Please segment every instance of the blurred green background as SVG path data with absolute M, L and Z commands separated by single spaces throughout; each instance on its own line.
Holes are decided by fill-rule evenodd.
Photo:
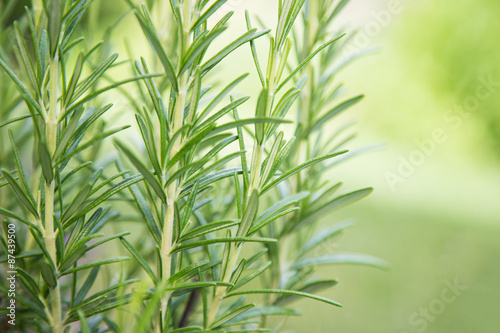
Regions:
M 382 142 L 387 146 L 382 151 L 367 154 L 343 165 L 333 172 L 332 177 L 345 180 L 350 185 L 374 184 L 376 191 L 371 197 L 329 218 L 337 220 L 353 216 L 358 224 L 333 245 L 331 251 L 360 251 L 378 255 L 391 263 L 391 271 L 383 272 L 360 267 L 326 268 L 320 273 L 340 279 L 341 285 L 325 295 L 344 303 L 341 310 L 301 302 L 307 320 L 293 318 L 288 321 L 288 327 L 298 332 L 407 333 L 420 332 L 437 333 L 500 332 L 500 139 L 500 19 L 500 2 L 492 0 L 394 1 L 372 1 L 352 0 L 342 19 L 347 24 L 355 24 L 360 36 L 354 40 L 359 48 L 377 46 L 378 50 L 349 67 L 341 76 L 350 92 L 361 90 L 367 97 L 348 117 L 358 118 L 359 146 Z M 446 298 L 454 290 L 458 296 Z M 460 290 L 450 288 L 456 282 Z
M 352 0 L 338 21 L 339 32 L 344 26 L 350 34 L 359 32 L 348 51 L 355 53 L 367 49 L 377 48 L 371 55 L 363 57 L 343 71 L 338 78 L 352 95 L 360 91 L 366 94 L 365 100 L 336 121 L 358 120 L 355 130 L 359 133 L 354 149 L 382 143 L 385 147 L 340 165 L 331 172 L 332 181 L 342 180 L 350 189 L 373 185 L 376 191 L 368 198 L 327 218 L 329 223 L 353 217 L 357 225 L 321 251 L 363 252 L 375 255 L 388 261 L 392 268 L 388 271 L 352 266 L 323 267 L 319 274 L 326 278 L 337 278 L 341 286 L 321 294 L 344 304 L 342 310 L 309 300 L 300 301 L 297 305 L 305 316 L 287 319 L 284 332 L 401 333 L 500 333 L 500 79 L 500 0 Z M 147 47 L 131 13 L 123 15 L 127 10 L 124 2 L 97 0 L 91 11 L 88 28 L 97 39 L 101 39 L 110 23 L 121 19 L 113 30 L 114 40 L 137 37 L 138 42 L 131 47 L 132 56 L 139 58 Z M 238 35 L 244 31 L 244 10 L 248 9 L 270 27 L 274 27 L 278 0 L 229 0 L 222 10 L 234 10 L 231 33 Z M 241 48 L 224 63 L 227 76 L 233 78 L 248 70 L 252 75 L 240 89 L 256 97 L 260 88 L 248 48 Z M 129 122 L 131 114 L 116 102 L 118 111 L 113 114 L 117 121 Z M 127 58 L 124 43 L 108 46 L 120 52 L 122 60 Z M 264 59 L 267 47 L 265 40 L 256 43 Z

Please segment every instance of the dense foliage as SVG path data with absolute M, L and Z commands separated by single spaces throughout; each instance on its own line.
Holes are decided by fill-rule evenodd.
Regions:
M 296 316 L 300 313 L 290 305 L 301 296 L 336 306 L 341 304 L 317 295 L 320 290 L 335 286 L 338 281 L 315 276 L 317 265 L 351 263 L 383 266 L 379 260 L 365 255 L 346 253 L 322 253 L 318 248 L 352 224 L 348 221 L 318 226 L 319 220 L 333 211 L 362 198 L 372 191 L 371 187 L 339 194 L 342 183 L 329 183 L 327 171 L 357 153 L 344 149 L 353 137 L 345 134 L 350 124 L 333 127 L 332 119 L 362 99 L 362 95 L 344 98 L 342 86 L 334 78 L 351 59 L 343 59 L 341 50 L 350 39 L 332 28 L 334 20 L 348 1 L 280 0 L 276 29 L 259 29 L 246 13 L 247 32 L 228 42 L 224 35 L 233 12 L 214 18 L 226 0 L 147 1 L 143 6 L 127 0 L 152 50 L 139 59 L 109 54 L 109 34 L 103 42 L 87 49 L 79 27 L 92 0 L 55 0 L 35 1 L 19 13 L 19 3 L 13 0 L 2 2 L 0 64 L 0 139 L 1 149 L 0 208 L 3 230 L 0 240 L 2 267 L 0 289 L 9 296 L 8 265 L 14 263 L 18 288 L 12 297 L 16 302 L 15 327 L 3 321 L 2 330 L 61 332 L 66 330 L 132 332 L 245 332 L 280 331 L 280 321 L 269 321 L 269 316 Z M 231 77 L 220 74 L 220 62 L 244 45 L 253 56 L 255 67 Z M 108 114 L 115 112 L 112 104 L 104 103 L 105 97 L 116 99 L 136 116 L 127 126 L 113 127 Z M 243 96 L 234 89 L 249 75 L 257 75 L 262 86 L 259 96 Z M 115 133 L 135 130 L 143 140 L 138 143 Z M 114 80 L 113 68 L 132 73 L 125 80 Z M 269 45 L 267 59 L 258 59 L 258 48 Z M 2 317 L 9 313 L 7 297 L 2 297 Z M 253 116 L 237 110 L 252 104 Z M 222 48 L 214 50 L 215 40 L 226 41 Z

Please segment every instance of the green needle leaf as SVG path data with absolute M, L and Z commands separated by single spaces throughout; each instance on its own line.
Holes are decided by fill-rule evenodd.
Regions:
M 320 296 L 310 294 L 302 292 L 292 290 L 270 289 L 261 289 L 257 290 L 252 290 L 237 292 L 232 292 L 226 295 L 225 298 L 243 295 L 252 294 L 275 294 L 290 295 L 294 295 L 308 298 L 320 301 L 335 306 L 339 307 L 343 306 L 339 303 Z

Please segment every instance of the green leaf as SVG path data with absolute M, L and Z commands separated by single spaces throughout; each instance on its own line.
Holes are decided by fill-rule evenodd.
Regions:
M 88 275 L 84 283 L 79 289 L 73 302 L 73 305 L 76 306 L 80 304 L 83 300 L 93 285 L 97 277 L 98 273 L 100 269 L 100 265 L 96 267 L 92 268 L 91 272 Z
M 42 170 L 46 183 L 49 184 L 52 182 L 54 175 L 52 164 L 52 160 L 46 144 L 39 140 L 38 145 L 38 151 L 40 159 L 40 163 L 42 168 Z
M 56 278 L 56 274 L 52 265 L 46 262 L 43 262 L 40 267 L 42 277 L 47 285 L 52 289 L 53 289 L 57 286 L 58 282 Z
M 233 142 L 237 140 L 238 140 L 238 136 L 234 135 L 233 136 L 225 137 L 212 148 L 208 153 L 204 154 L 203 159 L 204 163 L 193 168 L 189 173 L 189 175 L 191 175 L 198 170 L 209 161 L 213 158 L 223 149 Z
M 76 143 L 56 162 L 61 163 L 68 161 L 69 159 L 85 150 L 98 143 L 104 139 L 130 127 L 131 126 L 128 125 L 107 131 L 95 136 L 85 143 L 77 147 Z
M 138 12 L 135 13 L 138 20 L 144 33 L 148 39 L 159 58 L 162 64 L 166 74 L 171 84 L 175 91 L 179 91 L 177 79 L 174 69 L 166 53 L 161 44 L 156 31 L 147 11 L 146 7 L 142 4 L 142 15 Z
M 118 58 L 118 54 L 115 53 L 108 58 L 91 72 L 89 76 L 80 83 L 76 88 L 73 96 L 73 100 L 75 100 L 82 96 L 85 92 L 95 85 L 96 81 L 107 71 L 116 60 Z
M 180 223 L 180 227 L 181 233 L 182 234 L 186 227 L 187 227 L 193 208 L 198 192 L 199 184 L 197 181 L 194 185 L 185 205 Z
M 311 135 L 315 131 L 319 129 L 329 120 L 339 114 L 343 111 L 349 108 L 353 105 L 357 103 L 364 98 L 364 95 L 359 95 L 343 102 L 333 108 L 327 112 L 316 121 L 309 129 L 305 131 L 304 135 L 307 136 Z
M 164 191 L 160 182 L 149 170 L 131 151 L 119 142 L 115 140 L 115 143 L 120 150 L 123 151 L 126 156 L 139 171 L 147 182 L 153 189 L 161 200 L 165 203 L 167 199 Z
M 281 316 L 299 316 L 302 314 L 297 310 L 293 309 L 289 309 L 275 306 L 265 306 L 263 307 L 255 307 L 241 314 L 234 318 L 231 322 L 236 321 L 241 321 L 253 318 L 256 318 L 264 316 L 274 316 L 272 315 Z
M 242 154 L 241 157 L 241 163 L 243 175 L 243 192 L 246 192 L 246 190 L 249 186 L 250 181 L 248 163 L 246 154 Z M 240 151 L 246 151 L 243 132 L 241 127 L 237 127 L 238 140 L 240 149 Z M 240 120 L 239 115 L 235 107 L 234 112 L 234 117 L 236 121 Z
M 219 104 L 227 95 L 237 85 L 249 75 L 250 74 L 246 73 L 234 80 L 225 87 L 207 106 L 201 113 L 197 119 L 195 123 L 195 124 L 200 122 Z
M 99 96 L 103 93 L 128 83 L 153 77 L 157 77 L 161 75 L 158 74 L 147 74 L 141 75 L 133 76 L 123 80 L 114 82 L 114 83 L 100 89 L 96 89 L 95 91 L 89 93 L 85 96 L 67 107 L 67 110 L 65 114 L 62 114 L 63 118 L 67 114 L 71 112 L 76 108 Z
M 273 145 L 271 151 L 261 167 L 260 186 L 264 185 L 263 183 L 269 176 L 272 166 L 275 161 L 277 157 L 278 151 L 282 146 L 282 140 L 284 135 L 283 132 L 280 132 Z
M 143 196 L 138 187 L 134 184 L 129 187 L 129 189 L 144 219 L 151 234 L 158 245 L 162 244 L 161 243 L 161 232 L 156 221 Z
M 204 235 L 210 233 L 232 227 L 238 225 L 240 222 L 237 220 L 226 220 L 224 221 L 212 222 L 198 227 L 191 230 L 180 237 L 180 241 L 183 242 L 187 240 L 199 237 Z
M 16 254 L 16 259 L 29 258 L 35 257 L 39 257 L 43 255 L 43 252 L 39 250 L 30 250 L 26 251 L 18 252 Z M 0 263 L 2 263 L 7 262 L 8 258 L 8 256 L 6 255 L 1 257 L 0 258 Z M 19 269 L 18 267 L 15 269 Z
M 247 333 L 266 332 L 270 332 L 272 331 L 268 328 L 254 328 L 250 329 L 236 330 L 212 331 L 207 331 L 206 333 L 212 332 L 229 333 Z
M 224 124 L 220 126 L 214 128 L 209 134 L 211 136 L 227 130 L 240 127 L 246 125 L 250 124 L 263 123 L 293 123 L 290 121 L 285 119 L 270 117 L 261 118 L 255 117 L 256 118 L 242 119 L 238 120 Z
M 263 228 L 267 225 L 282 217 L 291 213 L 299 211 L 301 209 L 298 207 L 294 207 L 278 213 L 270 217 L 258 224 L 251 228 L 248 234 L 248 235 L 252 235 Z
M 309 267 L 313 267 L 321 265 L 341 264 L 345 264 L 366 265 L 371 266 L 383 269 L 389 268 L 386 262 L 378 258 L 371 256 L 363 254 L 349 253 L 336 253 L 334 254 L 326 255 L 309 258 L 304 258 L 298 261 L 292 265 L 292 269 L 301 269 Z
M 268 93 L 267 89 L 263 89 L 260 94 L 258 99 L 256 111 L 256 117 L 258 118 L 262 118 L 266 117 L 268 101 Z M 262 146 L 264 139 L 264 132 L 265 134 L 264 127 L 265 123 L 256 123 L 255 126 L 255 135 L 258 146 Z
M 92 112 L 89 116 L 84 118 L 76 129 L 70 135 L 70 140 L 67 140 L 72 143 L 79 140 L 79 138 L 83 137 L 86 132 L 90 127 L 94 123 L 105 113 L 114 105 L 108 104 L 96 110 L 92 107 Z M 72 114 L 70 122 L 72 122 L 75 117 L 77 123 L 80 117 L 79 113 L 77 108 L 75 112 Z M 67 130 L 71 130 L 68 127 Z M 61 138 L 61 143 L 63 140 Z
M 74 69 L 70 80 L 66 89 L 66 93 L 64 96 L 63 105 L 67 107 L 72 99 L 72 98 L 82 71 L 84 58 L 83 59 L 83 54 L 84 53 L 80 52 L 75 63 Z
M 127 236 L 131 234 L 130 232 L 122 232 L 105 238 L 91 245 L 86 248 L 85 252 L 87 252 L 103 244 L 115 239 L 122 237 Z
M 272 112 L 271 116 L 281 118 L 285 118 L 292 106 L 299 96 L 301 91 L 302 87 L 298 86 L 301 88 L 291 88 L 280 100 Z M 266 133 L 266 138 L 270 138 L 276 131 L 278 127 L 278 123 L 268 126 Z M 297 85 L 301 84 L 300 80 Z
M 82 333 L 90 333 L 90 330 L 87 321 L 85 320 L 85 316 L 83 312 L 81 310 L 77 310 L 79 311 L 77 312 L 80 320 L 80 325 Z
M 50 2 L 47 6 L 48 11 L 47 13 L 49 18 L 48 22 L 48 32 L 50 47 L 50 56 L 54 58 L 59 43 L 59 39 L 61 31 L 62 15 L 62 5 L 61 1 L 57 0 L 46 0 L 43 2 Z
M 271 266 L 271 262 L 269 262 L 259 268 L 254 272 L 246 276 L 238 281 L 230 290 L 235 290 L 245 285 L 265 271 L 265 270 Z M 246 267 L 250 267 L 250 266 L 253 262 L 249 259 L 246 264 Z
M 78 306 L 74 305 L 73 310 L 82 308 L 98 299 L 102 297 L 102 296 L 115 291 L 121 288 L 140 281 L 139 279 L 129 279 L 131 280 L 127 280 L 111 285 L 111 286 L 101 290 L 94 294 L 90 296 L 78 304 Z
M 241 188 L 240 183 L 238 176 L 238 175 L 235 171 L 234 175 L 235 191 L 235 199 L 237 208 L 238 218 L 242 219 L 244 208 L 244 194 Z
M 199 105 L 199 102 L 201 98 L 201 72 L 200 67 L 197 67 L 195 73 L 193 80 L 194 80 L 191 98 L 187 115 L 185 119 L 186 123 L 193 123 L 195 119 L 195 115 Z
M 302 200 L 306 198 L 310 195 L 310 192 L 305 191 L 286 197 L 275 204 L 268 209 L 261 215 L 255 220 L 255 224 L 257 225 L 262 222 L 276 214 L 282 211 L 291 205 L 293 205 Z
M 57 144 L 56 150 L 54 153 L 54 160 L 58 160 L 62 153 L 63 153 L 69 148 L 70 144 L 79 139 L 84 134 L 84 130 L 79 134 L 75 133 L 76 128 L 84 111 L 84 107 L 80 107 L 75 110 L 72 115 L 70 119 L 61 136 L 61 138 Z M 73 139 L 72 142 L 70 142 L 70 139 Z
M 241 168 L 239 167 L 235 167 L 237 168 L 230 168 L 217 171 L 204 177 L 199 180 L 200 186 L 200 188 L 203 188 L 219 180 L 233 176 L 234 176 L 235 171 L 237 173 L 241 173 Z M 185 186 L 181 192 L 181 197 L 191 192 L 192 186 Z
M 251 257 L 247 259 L 246 264 L 247 267 L 251 266 L 254 263 L 269 251 L 267 250 L 269 249 L 265 248 L 252 255 Z
M 338 182 L 327 189 L 325 190 L 320 190 L 315 192 L 311 197 L 308 204 L 311 206 L 313 206 L 325 201 L 326 200 L 340 189 L 343 184 L 342 182 Z
M 171 184 L 171 183 L 180 179 L 183 179 L 185 175 L 190 173 L 197 169 L 198 169 L 209 161 L 210 160 L 204 157 L 203 159 L 184 165 L 176 170 L 173 174 L 169 174 L 164 186 L 166 187 Z
M 32 87 L 35 92 L 39 90 L 38 82 L 35 76 L 34 68 L 33 63 L 29 54 L 24 37 L 22 35 L 21 31 L 17 22 L 14 22 L 14 27 L 18 49 L 20 52 L 21 58 L 24 65 L 25 70 L 31 83 Z
M 2 67 L 16 85 L 24 100 L 29 107 L 32 118 L 35 118 L 35 114 L 31 112 L 33 108 L 39 115 L 45 120 L 47 116 L 40 106 L 29 92 L 27 88 L 23 84 L 17 77 L 14 73 L 0 57 L 0 67 Z
M 157 245 L 161 246 L 161 232 L 157 223 L 141 192 L 136 184 L 132 184 L 129 188 L 130 193 L 131 193 L 138 208 L 145 221 L 149 231 L 153 237 Z M 117 168 L 123 172 L 123 168 L 121 163 L 117 163 Z
M 208 135 L 215 126 L 214 124 L 210 124 L 210 125 L 203 129 L 195 135 L 190 139 L 184 143 L 177 153 L 168 161 L 167 165 L 167 169 L 171 169 L 179 160 L 185 156 L 187 152 L 191 151 L 195 145 L 196 145 L 203 139 Z
M 242 259 L 234 270 L 231 275 L 230 282 L 231 284 L 232 282 L 233 286 L 237 283 L 241 275 L 245 269 L 246 267 L 246 259 Z
M 86 251 L 86 244 L 75 249 L 69 254 L 60 262 L 59 271 L 63 271 L 70 268 L 71 267 L 83 256 Z
M 247 101 L 250 97 L 249 96 L 245 96 L 243 97 L 233 101 L 220 110 L 204 122 L 198 126 L 200 127 L 198 128 L 202 128 L 207 126 L 212 123 L 213 123 L 219 119 Z
M 65 175 L 61 182 L 63 184 L 68 180 L 75 174 L 79 171 L 92 164 L 94 162 L 88 161 L 87 162 L 80 164 Z
M 254 40 L 250 41 L 250 46 L 255 66 L 262 86 L 265 87 L 265 80 L 260 66 L 254 41 L 252 41 Z M 245 16 L 247 28 L 247 30 L 251 30 L 252 29 L 248 10 L 245 10 Z
M 23 289 L 27 291 L 32 297 L 32 298 L 37 304 L 39 306 L 43 308 L 44 306 L 42 302 L 40 300 L 40 291 L 38 286 L 34 279 L 26 272 L 22 269 L 18 267 L 16 267 L 17 276 L 24 287 Z M 16 259 L 20 258 L 19 257 L 16 253 Z
M 304 169 L 328 159 L 344 154 L 348 152 L 347 150 L 338 152 L 325 155 L 314 158 L 288 171 L 270 183 L 265 187 L 261 191 L 261 195 L 269 190 L 281 182 L 285 180 Z
M 12 298 L 16 300 L 16 301 L 20 303 L 29 310 L 35 315 L 36 315 L 40 318 L 47 323 L 49 323 L 49 321 L 44 310 L 44 308 L 35 303 L 32 302 L 28 299 L 22 296 L 15 292 Z M 0 284 L 0 289 L 3 293 L 4 295 L 8 295 L 9 293 L 9 289 L 8 289 L 2 284 Z
M 341 38 L 345 36 L 345 34 L 343 34 L 331 40 L 326 42 L 320 46 L 314 51 L 295 68 L 281 83 L 276 90 L 276 93 L 289 81 L 302 69 L 321 51 L 333 43 L 337 41 Z
M 147 152 L 150 160 L 156 175 L 161 175 L 161 169 L 156 153 L 156 146 L 149 130 L 141 116 L 138 114 L 136 114 L 136 118 Z
M 178 75 L 182 75 L 193 63 L 200 55 L 207 51 L 208 46 L 223 32 L 228 28 L 222 25 L 222 27 L 216 28 L 209 32 L 205 31 L 200 34 L 197 38 L 195 42 L 190 46 L 183 58 L 183 62 L 178 72 Z
M 171 254 L 191 248 L 200 247 L 212 244 L 223 243 L 230 243 L 235 242 L 239 243 L 244 242 L 255 242 L 270 243 L 274 243 L 278 241 L 275 239 L 269 238 L 247 237 L 228 237 L 224 238 L 217 238 L 200 241 L 185 243 L 180 243 L 171 250 Z
M 185 186 L 190 185 L 195 181 L 200 178 L 206 175 L 224 165 L 228 163 L 232 160 L 236 158 L 245 153 L 245 152 L 238 151 L 238 152 L 233 153 L 226 156 L 225 156 L 216 162 L 197 173 L 185 181 Z
M 72 217 L 72 216 L 81 206 L 88 197 L 90 193 L 92 188 L 92 184 L 87 184 L 83 186 L 83 187 L 77 194 L 74 198 L 70 205 L 65 211 L 61 219 L 63 224 Z
M 197 274 L 199 270 L 203 270 L 206 266 L 210 264 L 210 262 L 206 261 L 202 261 L 196 262 L 187 266 L 171 276 L 168 280 L 168 284 L 180 284 L 190 279 Z
M 184 327 L 172 330 L 170 333 L 175 333 L 192 332 L 198 332 L 198 333 L 203 331 L 203 328 L 200 326 L 186 326 L 188 327 Z
M 30 113 L 25 115 L 23 115 L 6 120 L 0 122 L 0 128 L 2 128 L 2 127 L 18 121 L 20 121 L 31 117 Z
M 211 287 L 220 284 L 212 281 L 207 281 L 209 282 L 198 282 L 185 284 L 166 288 L 165 290 L 168 291 L 177 291 L 185 289 L 189 290 L 194 289 L 202 288 L 207 287 Z M 222 284 L 225 285 L 227 284 Z
M 259 201 L 259 196 L 258 192 L 255 188 L 251 194 L 247 205 L 240 225 L 237 232 L 236 237 L 243 237 L 247 236 L 250 229 L 255 219 L 255 217 L 258 211 Z
M 267 184 L 270 179 L 275 176 L 275 175 L 278 171 L 281 165 L 289 155 L 289 154 L 294 146 L 295 141 L 295 137 L 292 137 L 280 150 L 279 154 L 273 163 L 270 171 L 266 178 L 262 182 L 263 184 Z
M 306 293 L 292 290 L 270 289 L 260 289 L 256 290 L 251 290 L 236 292 L 232 292 L 226 295 L 225 298 L 243 295 L 252 294 L 275 294 L 290 295 L 294 295 L 308 298 L 316 300 L 332 305 L 340 307 L 342 306 L 341 304 L 331 300 L 319 296 Z
M 198 19 L 193 23 L 190 29 L 190 31 L 194 31 L 200 25 L 208 20 L 208 18 L 212 16 L 227 0 L 218 0 L 211 5 L 206 11 L 202 13 Z
M 126 188 L 144 179 L 141 175 L 136 175 L 125 179 L 108 190 L 95 199 L 82 210 L 77 213 L 72 219 L 73 221 L 89 212 L 100 204 L 108 199 L 112 196 Z
M 327 229 L 322 229 L 309 239 L 306 244 L 302 247 L 301 252 L 298 256 L 300 257 L 332 237 L 336 236 L 340 233 L 346 228 L 355 224 L 352 221 L 348 220 L 346 221 L 340 222 Z
M 338 281 L 334 280 L 319 280 L 312 282 L 308 283 L 299 289 L 300 292 L 314 293 L 320 291 L 324 289 L 331 288 L 338 285 Z M 276 305 L 281 305 L 292 301 L 299 297 L 295 295 L 284 295 L 278 298 L 274 303 Z
M 316 220 L 321 217 L 325 214 L 341 208 L 346 206 L 359 200 L 369 195 L 374 189 L 370 187 L 371 188 L 367 188 L 355 191 L 342 195 L 327 202 L 319 207 L 313 212 L 307 215 L 302 217 L 300 224 L 306 224 L 312 221 Z
M 97 314 L 103 313 L 110 310 L 124 306 L 130 302 L 130 293 L 125 296 L 121 296 L 120 298 L 116 298 L 106 299 L 104 296 L 102 301 L 97 304 L 93 304 L 87 309 L 85 309 L 85 313 L 87 317 L 91 317 Z M 78 320 L 78 316 L 75 316 L 72 312 L 71 315 L 67 317 L 66 322 L 69 323 Z
M 26 220 L 14 213 L 8 210 L 1 207 L 0 208 L 0 215 L 3 215 L 17 220 L 25 224 L 32 229 L 37 231 L 39 234 L 43 234 L 42 233 L 38 226 L 37 226 L 30 222 Z M 19 255 L 20 254 L 17 254 L 17 258 Z
M 276 38 L 277 42 L 283 40 L 287 37 L 287 31 L 286 27 L 290 24 L 290 20 L 292 24 L 296 16 L 292 15 L 296 10 L 296 6 L 298 1 L 295 0 L 291 1 L 283 1 L 285 2 L 280 1 L 278 20 L 276 31 Z M 304 0 L 299 0 L 301 5 L 303 4 Z M 275 49 L 280 51 L 280 47 L 277 46 Z
M 125 238 L 121 237 L 120 236 L 120 240 L 122 243 L 143 268 L 149 276 L 154 284 L 157 285 L 158 281 L 158 280 L 152 269 L 141 255 Z
M 216 319 L 210 327 L 215 328 L 219 327 L 230 320 L 239 315 L 251 309 L 256 306 L 253 304 L 246 304 L 230 312 L 231 313 L 224 314 L 220 317 Z
M 229 267 L 229 264 L 231 260 L 231 253 L 233 249 L 233 247 L 232 243 L 229 243 L 224 246 L 224 249 L 222 255 L 221 271 L 220 273 L 222 277 L 225 277 L 228 272 L 228 269 L 233 269 L 233 267 Z M 232 236 L 232 230 L 228 229 L 227 231 L 226 229 L 226 238 L 231 238 Z
M 21 160 L 20 155 L 14 140 L 13 134 L 9 129 L 9 138 L 11 143 L 12 151 L 14 155 L 14 158 L 18 175 L 22 183 L 25 193 L 33 204 L 34 206 L 36 201 L 33 196 L 27 180 Z
M 17 196 L 28 210 L 29 210 L 34 217 L 39 218 L 38 212 L 35 203 L 31 201 L 30 196 L 25 193 L 21 187 L 7 170 L 2 169 L 1 171 L 4 177 L 7 181 Z
M 130 260 L 130 258 L 126 257 L 114 257 L 116 258 L 107 259 L 94 262 L 77 266 L 77 267 L 70 269 L 60 273 L 61 276 L 67 275 L 76 272 L 90 268 L 92 268 L 98 266 L 103 266 L 103 265 L 115 263 Z
M 209 71 L 214 67 L 228 55 L 245 43 L 260 37 L 268 33 L 270 30 L 268 29 L 260 31 L 257 31 L 257 29 L 252 29 L 241 36 L 228 45 L 223 49 L 202 65 L 201 70 L 203 74 Z

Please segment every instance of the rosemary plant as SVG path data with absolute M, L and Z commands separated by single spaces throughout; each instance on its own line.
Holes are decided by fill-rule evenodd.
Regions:
M 234 12 L 215 16 L 227 0 L 147 1 L 145 5 L 126 0 L 152 50 L 135 60 L 131 51 L 123 62 L 117 63 L 118 54 L 104 57 L 99 44 L 87 48 L 84 39 L 75 36 L 92 0 L 55 0 L 33 1 L 23 14 L 15 13 L 16 0 L 6 1 L 0 20 L 2 30 L 0 54 L 0 133 L 1 145 L 0 212 L 5 232 L 1 235 L 2 261 L 15 272 L 19 287 L 12 295 L 16 305 L 16 329 L 21 331 L 144 332 L 279 332 L 282 322 L 268 321 L 267 316 L 299 316 L 298 310 L 285 306 L 302 297 L 340 307 L 338 302 L 316 295 L 317 291 L 337 285 L 337 280 L 316 278 L 314 272 L 317 265 L 351 263 L 383 266 L 383 262 L 366 255 L 343 253 L 318 254 L 315 249 L 351 224 L 345 221 L 324 228 L 320 218 L 371 193 L 371 187 L 338 195 L 341 183 L 329 184 L 327 170 L 356 154 L 343 148 L 353 137 L 342 138 L 347 126 L 331 131 L 332 119 L 362 99 L 359 95 L 339 101 L 342 91 L 334 76 L 346 65 L 340 55 L 347 38 L 332 26 L 347 0 L 279 0 L 277 28 L 258 30 L 246 12 L 247 31 L 228 43 L 224 33 Z M 122 137 L 113 140 L 117 153 L 112 155 L 103 140 L 130 126 L 109 129 L 102 116 L 113 109 L 111 104 L 103 105 L 100 97 L 116 87 L 118 94 L 109 95 L 127 101 L 128 108 L 135 112 L 135 122 L 128 131 L 137 131 L 143 140 L 135 145 Z M 220 69 L 220 63 L 242 46 L 252 54 L 256 69 L 227 78 Z M 261 86 L 259 96 L 241 96 L 235 92 L 249 74 L 258 76 Z M 116 82 L 108 71 L 111 67 L 129 65 L 130 78 Z M 267 59 L 259 61 L 257 48 L 269 44 Z M 0 285 L 1 292 L 10 295 L 4 268 Z M 238 109 L 254 109 L 252 116 L 240 116 Z M 134 91 L 122 89 L 122 84 L 135 83 Z M 6 298 L 1 315 L 10 314 Z M 133 229 L 119 223 L 133 220 Z M 213 47 L 219 41 L 226 41 L 219 50 Z M 247 295 L 263 294 L 262 300 Z M 111 255 L 122 252 L 128 256 Z
M 16 278 L 19 288 L 11 297 L 18 305 L 14 327 L 22 331 L 43 330 L 57 333 L 84 316 L 98 314 L 126 303 L 128 295 L 114 297 L 117 288 L 134 281 L 114 281 L 94 294 L 88 294 L 95 282 L 101 266 L 126 260 L 127 257 L 107 257 L 102 260 L 79 262 L 89 251 L 130 232 L 106 237 L 90 245 L 91 240 L 105 236 L 100 230 L 108 220 L 115 218 L 118 213 L 102 205 L 108 198 L 141 179 L 137 177 L 117 182 L 121 174 L 106 175 L 111 168 L 106 163 L 90 161 L 97 156 L 102 140 L 129 126 L 98 132 L 93 127 L 103 128 L 102 117 L 113 105 L 95 105 L 91 102 L 102 93 L 118 84 L 97 89 L 99 80 L 118 58 L 116 54 L 97 65 L 91 65 L 92 56 L 99 44 L 87 50 L 77 51 L 82 40 L 73 36 L 90 1 L 77 1 L 52 1 L 34 2 L 19 21 L 10 22 L 2 21 L 4 34 L 2 38 L 2 93 L 1 124 L 2 140 L 1 213 L 5 232 L 8 224 L 17 221 L 15 238 L 7 237 L 7 232 L 1 239 L 2 261 L 9 263 L 9 271 L 16 271 Z M 11 295 L 5 282 L 7 270 L 3 270 L 1 291 Z M 8 1 L 4 14 L 6 19 L 9 8 L 13 8 L 16 1 Z M 141 76 L 125 82 L 145 78 Z

